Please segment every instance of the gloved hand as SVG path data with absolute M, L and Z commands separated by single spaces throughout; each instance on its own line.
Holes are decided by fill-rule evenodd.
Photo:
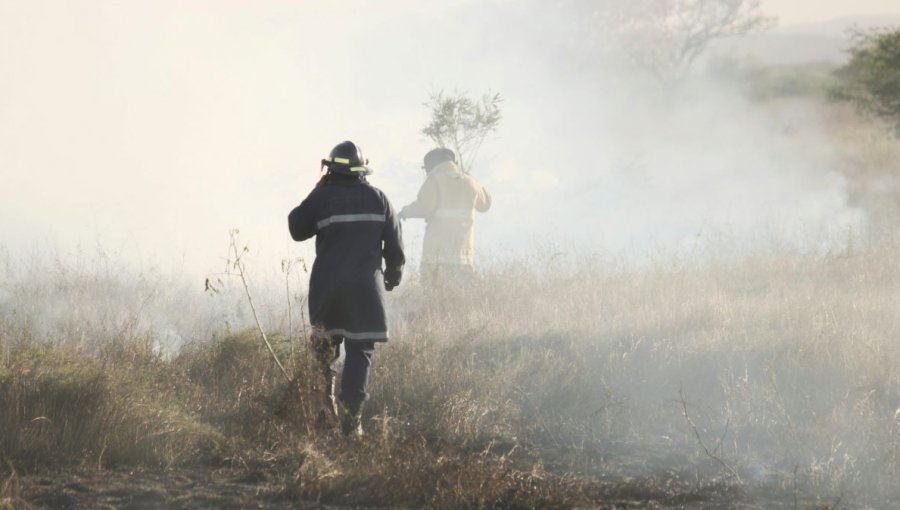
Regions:
M 387 269 L 384 272 L 384 283 L 386 291 L 390 291 L 394 288 L 399 285 L 401 280 L 402 274 L 402 267 L 399 268 Z

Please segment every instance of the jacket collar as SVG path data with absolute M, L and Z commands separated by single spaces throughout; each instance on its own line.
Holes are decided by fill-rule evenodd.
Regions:
M 460 169 L 454 162 L 450 161 L 445 161 L 435 166 L 429 173 L 429 175 L 434 174 L 440 174 L 461 173 Z

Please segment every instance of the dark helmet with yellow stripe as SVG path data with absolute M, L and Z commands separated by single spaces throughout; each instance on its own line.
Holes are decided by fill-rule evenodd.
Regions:
M 323 168 L 328 168 L 329 173 L 358 176 L 364 176 L 372 173 L 372 169 L 367 166 L 368 160 L 364 158 L 360 148 L 350 141 L 344 141 L 333 148 L 328 157 L 322 160 Z

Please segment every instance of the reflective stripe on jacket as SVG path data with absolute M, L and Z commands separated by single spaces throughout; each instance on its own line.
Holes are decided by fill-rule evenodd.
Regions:
M 295 241 L 301 241 L 316 236 L 316 257 L 310 277 L 309 300 L 310 321 L 313 325 L 324 329 L 329 334 L 351 340 L 386 341 L 388 337 L 384 295 L 384 279 L 400 281 L 405 261 L 400 224 L 388 199 L 381 191 L 362 180 L 353 179 L 328 182 L 315 188 L 304 201 L 288 215 L 289 231 Z M 382 258 L 386 263 L 382 275 Z

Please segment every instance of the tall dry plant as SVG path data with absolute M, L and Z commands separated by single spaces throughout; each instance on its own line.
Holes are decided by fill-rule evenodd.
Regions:
M 429 101 L 423 105 L 430 110 L 431 118 L 428 124 L 420 132 L 440 147 L 452 149 L 456 153 L 461 170 L 466 173 L 471 172 L 479 151 L 487 136 L 496 131 L 502 118 L 500 110 L 501 96 L 497 93 L 487 93 L 479 99 L 473 99 L 460 92 L 448 94 L 441 90 L 430 94 Z

